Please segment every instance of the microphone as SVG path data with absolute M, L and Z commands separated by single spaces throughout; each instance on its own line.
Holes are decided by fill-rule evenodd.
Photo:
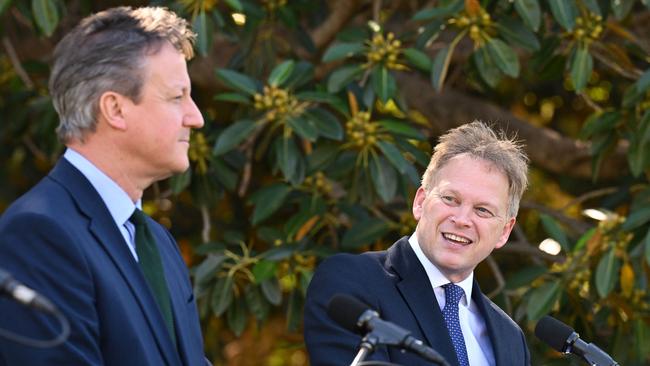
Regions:
M 560 321 L 550 316 L 544 316 L 537 324 L 535 328 L 535 335 L 541 340 L 557 351 L 567 354 L 572 353 L 580 357 L 590 365 L 595 366 L 618 366 L 619 364 L 615 361 L 605 352 L 592 343 L 587 343 L 579 338 L 579 334 L 575 332 L 572 328 Z
M 343 294 L 337 294 L 330 299 L 327 308 L 327 314 L 336 322 L 343 327 L 353 332 L 365 335 L 364 341 L 369 341 L 373 347 L 379 344 L 391 346 L 396 346 L 410 351 L 428 360 L 446 366 L 450 366 L 447 362 L 438 352 L 427 346 L 421 341 L 412 336 L 409 331 L 400 327 L 393 323 L 381 319 L 378 313 L 370 308 L 365 304 L 351 296 Z
M 7 272 L 1 269 L 0 270 L 0 295 L 4 294 L 16 301 L 26 306 L 51 314 L 56 314 L 58 309 L 46 298 L 30 288 L 17 281 Z

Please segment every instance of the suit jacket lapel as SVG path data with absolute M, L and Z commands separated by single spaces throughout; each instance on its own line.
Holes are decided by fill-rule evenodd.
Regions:
M 495 311 L 489 301 L 481 291 L 476 279 L 473 284 L 472 298 L 475 302 L 486 324 L 486 325 L 494 354 L 496 365 L 509 364 L 513 364 L 507 360 L 511 357 L 508 356 L 513 353 L 509 349 L 512 339 L 500 328 L 500 324 L 502 324 L 502 316 Z
M 111 259 L 121 274 L 131 290 L 132 294 L 137 300 L 157 342 L 159 350 L 170 366 L 180 364 L 180 359 L 164 325 L 164 321 L 159 311 L 152 311 L 157 305 L 149 287 L 136 262 L 124 241 L 109 212 L 99 195 L 85 177 L 73 166 L 66 160 L 62 158 L 48 176 L 63 185 L 70 194 L 80 211 L 84 213 L 90 220 L 89 230 Z
M 396 286 L 417 322 L 421 332 L 428 342 L 430 346 L 444 356 L 451 365 L 458 365 L 453 345 L 446 329 L 443 317 L 427 275 L 424 269 L 410 246 L 407 238 L 402 238 L 388 250 L 387 267 L 391 267 L 400 277 Z

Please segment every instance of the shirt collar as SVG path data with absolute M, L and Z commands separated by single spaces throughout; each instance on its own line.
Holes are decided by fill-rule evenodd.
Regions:
M 451 282 L 451 281 L 444 276 L 440 271 L 426 256 L 423 252 L 420 246 L 415 233 L 409 238 L 409 242 L 418 259 L 423 266 L 431 284 L 434 289 Z M 471 272 L 469 276 L 463 280 L 455 284 L 461 287 L 465 293 L 466 305 L 469 307 L 471 303 L 471 297 L 473 286 L 473 272 Z
M 100 196 L 118 227 L 122 225 L 129 219 L 136 207 L 141 207 L 141 200 L 133 202 L 125 191 L 114 181 L 93 164 L 93 163 L 71 148 L 67 148 L 63 156 L 69 162 L 85 176 Z

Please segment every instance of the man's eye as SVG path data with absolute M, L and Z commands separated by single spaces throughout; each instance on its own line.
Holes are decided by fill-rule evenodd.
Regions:
M 446 203 L 453 204 L 453 203 L 457 203 L 457 200 L 452 196 L 448 196 L 442 195 L 441 198 L 442 201 Z
M 488 218 L 490 217 L 494 217 L 494 214 L 489 210 L 483 207 L 477 207 L 476 210 L 479 216 L 482 217 Z

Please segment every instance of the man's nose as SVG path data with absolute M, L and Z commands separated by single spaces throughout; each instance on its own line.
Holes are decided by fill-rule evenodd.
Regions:
M 204 120 L 202 115 L 200 111 L 194 101 L 190 98 L 186 113 L 184 117 L 184 125 L 193 128 L 201 128 L 204 124 Z

